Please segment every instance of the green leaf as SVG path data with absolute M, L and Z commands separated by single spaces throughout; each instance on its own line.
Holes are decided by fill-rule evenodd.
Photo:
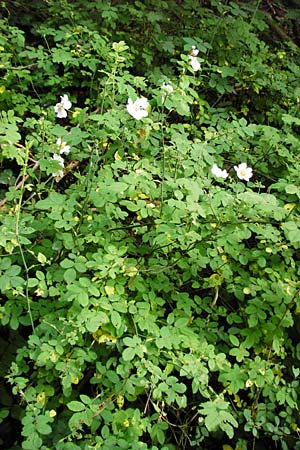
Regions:
M 91 315 L 90 317 L 86 319 L 86 329 L 91 333 L 93 333 L 97 331 L 101 326 L 109 321 L 108 317 L 104 312 L 98 311 L 91 311 Z
M 38 261 L 43 265 L 47 262 L 47 258 L 43 253 L 39 252 L 37 256 Z
M 68 409 L 74 412 L 80 412 L 85 410 L 86 406 L 86 405 L 78 401 L 72 401 L 68 403 L 67 404 Z
M 238 362 L 242 362 L 245 358 L 249 356 L 249 352 L 245 349 L 241 347 L 235 348 L 237 347 L 233 348 L 229 351 L 229 353 L 230 355 L 235 356 Z
M 81 305 L 81 306 L 86 307 L 88 305 L 89 301 L 89 297 L 87 292 L 83 290 L 82 290 L 78 293 L 77 298 L 78 300 Z
M 113 310 L 111 313 L 111 321 L 114 327 L 117 329 L 121 326 L 122 322 L 122 319 L 119 313 L 118 312 Z
M 45 210 L 49 209 L 53 211 L 56 211 L 61 209 L 65 203 L 66 199 L 66 196 L 62 194 L 55 192 L 51 192 L 47 198 L 42 200 L 39 200 L 34 206 L 38 209 Z
M 39 435 L 34 431 L 32 431 L 26 440 L 22 442 L 22 448 L 25 450 L 40 450 L 43 442 Z
M 229 337 L 229 339 L 232 344 L 232 345 L 236 346 L 240 346 L 238 345 L 240 344 L 238 338 L 234 335 L 230 334 Z
M 41 434 L 46 435 L 51 433 L 52 432 L 52 428 L 51 427 L 48 423 L 49 419 L 49 417 L 43 416 L 38 416 L 35 421 L 37 431 Z
M 225 430 L 225 432 L 229 438 L 230 439 L 232 439 L 234 435 L 234 428 L 228 423 L 222 423 L 220 426 L 220 427 L 224 432 Z
M 71 267 L 72 268 L 68 268 L 64 273 L 63 277 L 67 284 L 71 284 L 76 278 L 76 273 L 75 269 Z
M 300 188 L 298 186 L 291 184 L 287 184 L 289 185 L 286 185 L 285 189 L 286 193 L 291 194 L 296 194 L 300 199 Z
M 134 358 L 136 353 L 135 348 L 131 347 L 130 347 L 128 348 L 127 348 L 123 351 L 122 356 L 125 362 L 126 361 L 130 361 Z
M 66 269 L 70 268 L 74 266 L 74 262 L 69 259 L 65 258 L 67 259 L 64 259 L 60 262 L 60 266 L 65 269 Z
M 29 278 L 27 283 L 28 287 L 32 288 L 33 287 L 37 286 L 39 282 L 36 278 Z
M 67 63 L 72 61 L 73 65 L 75 60 L 73 57 L 72 53 L 60 48 L 53 48 L 52 51 L 52 56 L 53 62 L 58 63 L 67 64 Z M 79 63 L 75 64 L 78 65 L 78 64 Z
M 283 222 L 282 227 L 283 228 L 286 238 L 292 243 L 296 243 L 300 242 L 300 221 L 295 222 L 291 221 L 288 222 L 284 223 Z
M 88 405 L 92 403 L 94 401 L 91 398 L 84 394 L 81 394 L 80 396 L 80 400 L 86 405 Z
M 71 430 L 75 430 L 82 427 L 82 424 L 85 423 L 86 418 L 86 414 L 85 411 L 81 411 L 79 412 L 75 412 L 71 417 L 69 420 L 68 425 Z

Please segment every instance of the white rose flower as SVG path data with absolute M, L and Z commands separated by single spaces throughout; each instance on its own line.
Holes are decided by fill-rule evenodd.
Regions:
M 64 168 L 64 159 L 59 155 L 55 153 L 52 157 L 52 160 L 57 161 L 59 165 L 63 168 Z M 52 172 L 52 176 L 58 178 L 59 178 L 63 177 L 64 173 L 62 169 L 60 169 L 53 173 Z
M 61 178 L 64 176 L 64 171 L 61 169 L 62 170 L 58 170 L 54 173 L 52 173 L 52 176 L 58 179 Z M 56 180 L 58 181 L 60 180 Z
M 69 154 L 70 150 L 70 146 L 65 143 L 67 142 L 62 141 L 61 138 L 58 138 L 56 142 L 56 145 L 58 145 L 60 149 L 59 151 L 60 155 L 66 153 L 64 154 Z
M 64 159 L 59 155 L 55 153 L 54 155 L 53 153 L 52 159 L 58 162 L 60 166 L 61 165 L 63 168 L 64 166 Z
M 192 49 L 189 55 L 190 63 L 190 64 L 195 72 L 201 69 L 201 65 L 197 57 L 199 50 L 194 46 L 192 46 Z
M 72 104 L 68 98 L 68 95 L 64 94 L 66 95 L 61 96 L 61 104 L 63 105 L 64 109 L 69 110 L 71 108 Z
M 172 85 L 170 84 L 166 84 L 164 81 L 161 87 L 162 91 L 163 89 L 162 99 L 162 103 L 164 103 L 166 99 L 167 95 L 169 95 L 173 93 L 174 91 L 174 89 Z
M 68 95 L 62 95 L 64 96 L 60 96 L 61 100 L 61 102 L 57 103 L 54 107 L 55 112 L 58 118 L 63 118 L 67 117 L 67 110 L 69 110 L 71 108 L 72 104 L 69 100 L 68 97 Z
M 140 120 L 148 116 L 148 110 L 150 106 L 148 100 L 143 97 L 139 98 L 139 96 L 134 102 L 130 97 L 128 100 L 128 102 L 126 106 L 128 112 L 131 116 L 137 120 Z
M 197 57 L 192 57 L 194 56 L 190 55 L 189 54 L 190 64 L 191 65 L 193 70 L 196 72 L 200 70 L 201 66 L 200 62 L 199 62 Z
M 174 92 L 174 89 L 172 85 L 170 84 L 166 84 L 164 81 L 161 87 L 167 94 L 170 94 Z
M 211 169 L 211 173 L 218 178 L 221 178 L 226 179 L 228 177 L 228 173 L 225 169 L 223 170 L 216 165 L 218 164 L 213 164 L 212 168 Z
M 57 103 L 54 107 L 55 112 L 58 118 L 63 118 L 67 117 L 67 112 L 64 108 L 62 104 L 63 103 Z
M 195 46 L 194 44 L 192 47 L 191 53 L 190 51 L 191 56 L 192 56 L 196 57 L 199 53 L 199 51 Z
M 247 181 L 253 176 L 253 173 L 252 168 L 249 167 L 248 168 L 246 163 L 241 163 L 237 166 L 234 166 L 234 168 L 236 172 L 239 179 Z

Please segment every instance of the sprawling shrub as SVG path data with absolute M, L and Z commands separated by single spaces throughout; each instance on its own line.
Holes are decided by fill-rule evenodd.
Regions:
M 177 1 L 49 1 L 37 2 L 4 2 L 0 20 L 1 82 L 0 266 L 1 374 L 0 437 L 3 448 L 19 450 L 134 449 L 168 450 L 197 448 L 210 449 L 300 448 L 299 397 L 300 356 L 299 333 L 300 162 L 299 157 L 299 50 L 289 29 L 277 34 L 267 4 Z

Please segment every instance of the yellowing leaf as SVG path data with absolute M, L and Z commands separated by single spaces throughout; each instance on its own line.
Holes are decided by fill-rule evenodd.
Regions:
M 38 403 L 42 404 L 43 406 L 44 402 L 45 404 L 46 398 L 45 392 L 42 392 L 38 394 L 36 399 Z
M 133 277 L 137 275 L 138 271 L 138 269 L 136 267 L 132 266 L 131 266 L 127 268 L 127 272 L 126 273 L 129 277 Z
M 140 199 L 147 199 L 150 198 L 146 195 L 142 193 L 139 193 L 138 196 Z
M 219 274 L 215 273 L 216 274 L 212 274 L 209 278 L 209 285 L 210 287 L 214 287 L 221 286 L 223 279 Z
M 100 329 L 93 333 L 93 336 L 94 340 L 98 342 L 99 344 L 109 342 L 115 343 L 117 342 L 117 338 L 113 336 L 108 333 L 104 332 Z
M 251 293 L 251 290 L 248 288 L 246 286 L 243 290 L 243 292 L 246 296 L 247 295 Z
M 122 410 L 122 408 L 124 404 L 124 396 L 120 395 L 118 395 L 116 399 L 116 402 L 120 410 L 121 408 Z
M 291 211 L 295 208 L 296 204 L 294 203 L 288 203 L 284 205 L 284 209 L 289 210 L 287 211 Z
M 76 108 L 74 112 L 73 110 L 72 117 L 72 118 L 76 118 L 81 112 L 82 110 L 80 108 Z
M 117 150 L 114 155 L 114 159 L 117 161 L 123 160 L 122 159 L 122 158 L 119 154 Z
M 114 286 L 105 286 L 105 288 L 104 288 L 107 295 L 110 296 L 114 294 L 115 293 L 115 289 Z

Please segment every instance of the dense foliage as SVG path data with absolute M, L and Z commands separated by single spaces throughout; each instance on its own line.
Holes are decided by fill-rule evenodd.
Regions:
M 300 394 L 299 291 L 300 205 L 300 135 L 300 52 L 288 26 L 299 21 L 299 9 L 288 10 L 278 1 L 276 11 L 259 1 L 242 2 L 208 1 L 34 0 L 30 2 L 3 2 L 0 24 L 1 73 L 0 98 L 1 113 L 0 202 L 1 379 L 0 432 L 2 449 L 31 450 L 130 449 L 134 450 L 217 449 L 300 449 L 299 398 Z

